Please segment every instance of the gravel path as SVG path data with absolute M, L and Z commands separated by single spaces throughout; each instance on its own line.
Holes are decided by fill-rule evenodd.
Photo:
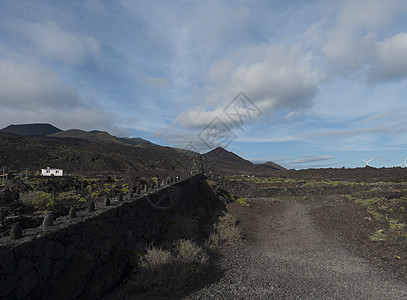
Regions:
M 340 243 L 334 237 L 326 236 L 313 224 L 308 213 L 311 203 L 292 198 L 283 198 L 274 203 L 269 199 L 252 199 L 252 207 L 246 207 L 236 203 L 231 204 L 228 209 L 240 222 L 239 226 L 245 238 L 243 242 L 235 247 L 222 250 L 225 257 L 219 265 L 225 272 L 220 280 L 188 295 L 182 299 L 407 299 L 407 284 L 388 273 L 374 266 L 366 260 L 341 247 Z

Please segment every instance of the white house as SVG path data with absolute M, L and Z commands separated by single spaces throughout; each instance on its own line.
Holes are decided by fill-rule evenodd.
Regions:
M 61 169 L 56 169 L 47 167 L 47 169 L 41 169 L 41 175 L 44 176 L 63 176 L 63 170 Z

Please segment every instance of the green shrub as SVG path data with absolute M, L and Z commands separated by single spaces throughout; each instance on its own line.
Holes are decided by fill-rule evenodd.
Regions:
M 129 191 L 129 189 L 127 184 L 123 184 L 121 188 L 121 191 L 124 193 L 128 193 Z
M 386 235 L 381 228 L 380 230 L 378 230 L 373 234 L 369 236 L 369 239 L 374 242 L 385 241 L 386 239 Z
M 376 211 L 370 211 L 370 212 L 375 220 L 380 221 L 385 219 L 385 216 Z
M 405 224 L 397 222 L 399 221 L 394 219 L 389 219 L 389 225 L 391 230 L 394 231 L 400 231 L 404 229 Z
M 99 191 L 95 191 L 91 193 L 91 198 L 97 197 L 101 196 L 101 192 Z
M 48 193 L 41 191 L 38 191 L 34 192 L 34 198 L 32 201 L 34 208 L 39 210 L 48 208 L 52 207 L 56 205 L 56 201 L 54 197 L 49 193 Z
M 250 207 L 250 203 L 249 205 L 247 198 L 238 198 L 236 201 L 236 202 L 244 205 Z
M 67 201 L 78 201 L 80 197 L 80 195 L 75 193 L 75 191 L 70 191 L 68 192 L 63 192 L 59 194 L 57 198 L 58 202 Z
M 88 202 L 87 201 L 87 199 L 83 197 L 82 197 L 77 201 L 84 203 Z

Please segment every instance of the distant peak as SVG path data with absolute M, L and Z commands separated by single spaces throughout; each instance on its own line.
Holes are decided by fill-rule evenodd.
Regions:
M 210 152 L 214 152 L 218 153 L 221 152 L 225 152 L 229 153 L 230 152 L 225 149 L 219 146 L 219 147 L 216 148 L 210 151 Z
M 62 131 L 60 129 L 50 124 L 46 123 L 34 123 L 32 124 L 18 124 L 16 125 L 12 124 L 1 130 L 0 131 L 7 133 L 16 134 L 16 135 L 33 136 L 43 136 Z

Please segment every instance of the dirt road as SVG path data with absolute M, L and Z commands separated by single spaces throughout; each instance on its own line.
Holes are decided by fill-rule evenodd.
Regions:
M 310 200 L 306 201 L 301 198 L 289 197 L 276 200 L 268 199 L 252 199 L 250 208 L 237 203 L 230 204 L 227 210 L 239 220 L 239 226 L 244 237 L 243 243 L 236 247 L 225 250 L 225 257 L 222 261 L 220 267 L 226 270 L 221 280 L 189 295 L 183 299 L 407 299 L 407 284 L 389 273 L 378 268 L 365 259 L 345 249 L 335 235 L 329 235 L 323 232 L 313 223 L 309 213 L 312 207 L 319 204 Z

